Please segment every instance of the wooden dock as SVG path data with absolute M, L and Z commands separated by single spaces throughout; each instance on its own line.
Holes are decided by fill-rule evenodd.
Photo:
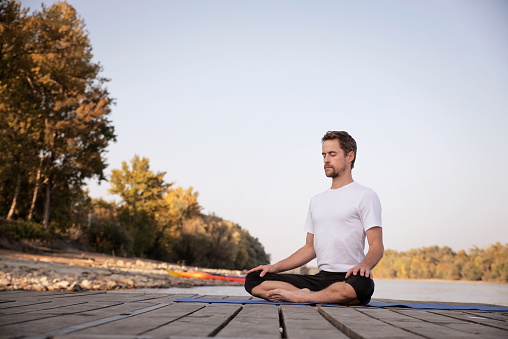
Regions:
M 338 306 L 253 305 L 206 303 L 174 303 L 175 299 L 186 297 L 203 298 L 225 298 L 242 299 L 242 297 L 218 296 L 172 295 L 155 292 L 132 291 L 49 292 L 36 292 L 22 291 L 0 292 L 0 338 L 173 338 L 302 338 L 453 338 L 508 338 L 508 312 L 421 310 L 402 308 L 347 307 Z

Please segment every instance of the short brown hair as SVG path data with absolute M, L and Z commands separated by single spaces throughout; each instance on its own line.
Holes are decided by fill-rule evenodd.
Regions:
M 350 152 L 354 152 L 354 157 L 351 163 L 351 168 L 354 168 L 354 164 L 356 159 L 357 150 L 357 146 L 356 142 L 347 132 L 343 131 L 329 131 L 322 137 L 322 142 L 329 140 L 333 140 L 337 139 L 339 142 L 341 148 L 346 156 Z

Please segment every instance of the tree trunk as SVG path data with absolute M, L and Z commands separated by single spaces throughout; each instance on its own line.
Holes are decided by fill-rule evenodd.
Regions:
M 47 178 L 46 195 L 44 210 L 43 222 L 43 226 L 47 229 L 49 228 L 49 221 L 50 209 L 51 195 L 53 187 L 53 183 L 52 176 L 53 178 L 54 161 L 54 157 L 53 153 L 51 153 L 49 170 Z
M 46 229 L 50 228 L 49 227 L 49 223 L 50 205 L 52 189 L 52 181 L 50 176 L 48 180 L 46 188 L 46 196 L 44 208 L 43 224 Z
M 16 185 L 14 197 L 12 202 L 11 207 L 8 213 L 6 220 L 11 220 L 11 219 L 14 214 L 19 196 L 21 185 L 21 174 L 19 171 L 18 173 Z
M 28 220 L 32 220 L 33 214 L 35 207 L 35 205 L 37 198 L 40 185 L 40 180 L 43 162 L 43 156 L 41 153 L 40 164 L 40 165 L 37 172 L 35 189 L 34 190 L 32 201 L 28 218 Z
M 167 228 L 168 224 L 165 224 L 160 231 L 161 232 L 158 232 L 152 245 L 148 251 L 147 250 L 147 254 L 150 256 L 152 256 L 156 253 L 155 252 L 159 246 L 162 238 L 164 234 L 165 229 Z

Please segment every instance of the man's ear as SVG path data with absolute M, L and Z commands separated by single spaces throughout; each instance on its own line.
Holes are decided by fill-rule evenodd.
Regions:
M 347 156 L 347 161 L 351 163 L 355 158 L 355 153 L 352 151 L 350 151 Z

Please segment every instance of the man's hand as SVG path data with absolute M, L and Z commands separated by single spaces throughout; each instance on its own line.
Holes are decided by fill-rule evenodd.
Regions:
M 257 271 L 263 271 L 260 273 L 260 277 L 262 277 L 267 273 L 278 273 L 274 266 L 275 265 L 261 265 L 248 271 L 247 274 Z
M 359 264 L 349 270 L 348 271 L 345 277 L 347 279 L 351 274 L 356 275 L 359 273 L 361 277 L 362 276 L 363 276 L 367 278 L 373 279 L 373 275 L 369 267 L 363 264 Z

